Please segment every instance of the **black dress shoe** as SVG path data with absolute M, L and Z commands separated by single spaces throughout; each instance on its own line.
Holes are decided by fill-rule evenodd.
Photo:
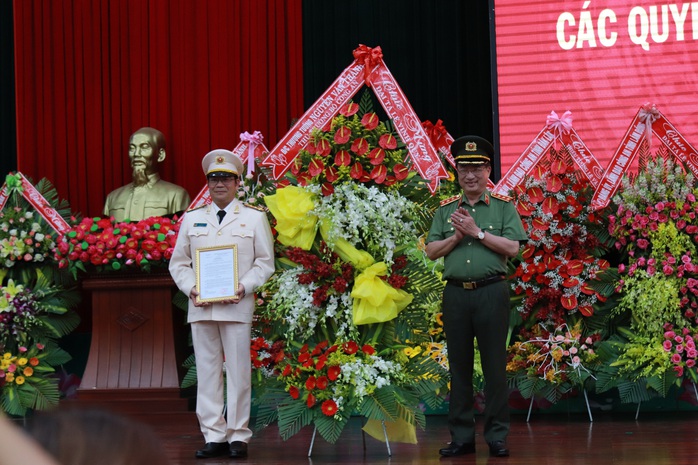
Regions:
M 439 452 L 440 455 L 449 457 L 475 453 L 475 443 L 466 443 L 450 442 L 448 447 L 440 449 Z
M 508 449 L 505 441 L 494 441 L 488 443 L 490 454 L 490 456 L 495 457 L 505 457 L 509 456 L 509 449 Z
M 222 456 L 228 453 L 228 442 L 207 442 L 203 448 L 196 451 L 195 458 L 209 458 Z
M 234 441 L 230 443 L 229 453 L 230 458 L 242 458 L 247 456 L 247 443 L 240 441 Z

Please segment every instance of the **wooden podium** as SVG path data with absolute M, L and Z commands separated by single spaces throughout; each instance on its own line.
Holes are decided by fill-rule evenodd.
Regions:
M 188 401 L 181 397 L 179 385 L 183 349 L 186 344 L 186 328 L 184 324 L 184 312 L 173 307 L 172 298 L 176 289 L 170 275 L 165 272 L 156 274 L 138 273 L 118 275 L 93 275 L 83 280 L 82 288 L 91 292 L 92 314 L 92 336 L 87 364 L 78 392 L 78 401 L 90 403 L 129 412 L 167 412 L 187 410 Z

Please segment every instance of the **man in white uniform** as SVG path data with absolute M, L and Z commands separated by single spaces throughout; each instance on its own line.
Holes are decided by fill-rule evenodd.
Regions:
M 266 214 L 260 207 L 252 207 L 237 200 L 237 192 L 244 174 L 242 161 L 228 150 L 213 150 L 203 158 L 202 165 L 212 200 L 211 204 L 187 212 L 184 216 L 169 267 L 170 272 L 179 289 L 189 296 L 188 321 L 191 325 L 197 369 L 197 415 L 206 445 L 195 453 L 198 459 L 228 455 L 232 457 L 245 457 L 252 433 L 248 426 L 250 414 L 251 392 L 251 361 L 250 357 L 251 327 L 255 303 L 253 291 L 267 281 L 274 271 L 273 237 Z M 235 297 L 215 303 L 204 303 L 199 300 L 194 264 L 197 248 L 237 245 L 238 269 L 238 287 Z M 224 395 L 223 363 L 227 374 L 227 422 L 224 416 Z

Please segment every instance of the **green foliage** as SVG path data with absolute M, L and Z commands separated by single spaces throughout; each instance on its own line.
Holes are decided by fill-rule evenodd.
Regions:
M 632 314 L 632 330 L 638 334 L 648 337 L 663 334 L 663 325 L 667 322 L 680 322 L 684 320 L 681 309 L 679 292 L 680 282 L 672 277 L 667 277 L 660 273 L 656 273 L 650 276 L 645 270 L 640 269 L 632 276 L 624 277 L 624 294 L 613 311 L 616 315 L 625 312 Z

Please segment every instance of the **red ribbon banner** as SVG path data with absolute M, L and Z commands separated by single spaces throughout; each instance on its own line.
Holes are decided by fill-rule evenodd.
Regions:
M 595 210 L 603 208 L 609 205 L 613 196 L 617 191 L 622 181 L 623 176 L 637 155 L 640 148 L 642 139 L 646 137 L 646 125 L 642 121 L 638 112 L 632 121 L 621 143 L 612 158 L 591 200 L 591 208 Z
M 345 69 L 326 91 L 322 95 L 303 115 L 290 130 L 269 153 L 265 159 L 261 162 L 262 166 L 268 166 L 272 168 L 272 176 L 277 180 L 289 169 L 291 164 L 298 154 L 307 144 L 310 138 L 311 132 L 314 128 L 322 128 L 335 116 L 340 108 L 355 95 L 364 83 L 362 73 L 365 65 L 355 62 Z
M 0 211 L 2 211 L 3 210 L 6 203 L 9 198 L 9 190 L 6 185 L 6 183 L 4 183 L 2 187 L 2 189 L 0 189 Z
M 382 61 L 383 56 L 381 47 L 379 46 L 374 48 L 368 47 L 361 43 L 358 48 L 353 51 L 353 55 L 356 61 L 357 62 L 363 64 L 363 77 L 365 84 L 369 87 L 371 86 L 370 77 L 374 68 L 379 65 Z
M 502 195 L 508 195 L 516 186 L 520 184 L 542 158 L 552 144 L 555 139 L 555 128 L 546 125 L 539 133 L 496 185 L 491 192 Z
M 653 131 L 664 145 L 674 154 L 674 156 L 686 165 L 690 169 L 694 176 L 698 178 L 698 152 L 679 132 L 666 118 L 660 111 L 652 126 Z
M 277 180 L 289 169 L 291 164 L 298 154 L 307 144 L 313 129 L 324 127 L 364 84 L 368 84 L 374 91 L 381 104 L 395 124 L 396 129 L 406 146 L 415 166 L 422 177 L 432 181 L 429 185 L 430 192 L 434 193 L 438 187 L 439 180 L 447 178 L 448 174 L 420 123 L 420 121 L 392 75 L 383 62 L 380 47 L 370 48 L 362 45 L 354 51 L 355 61 L 341 73 L 335 81 L 295 124 L 292 128 L 270 152 L 261 164 L 272 168 L 272 176 Z
M 20 174 L 23 191 L 23 196 L 58 234 L 64 234 L 70 230 L 70 226 L 68 224 L 46 200 L 39 192 L 20 172 L 16 174 Z
M 592 185 L 596 189 L 599 185 L 603 176 L 604 170 L 594 155 L 590 151 L 574 129 L 571 128 L 568 134 L 563 135 L 562 140 L 571 156 Z
M 421 123 L 402 90 L 385 64 L 381 63 L 370 76 L 371 85 L 378 99 L 389 117 L 393 120 L 394 126 L 402 140 L 406 144 L 408 151 L 417 170 L 424 179 L 430 180 L 429 189 L 432 193 L 437 191 L 440 179 L 448 179 L 448 174 Z

